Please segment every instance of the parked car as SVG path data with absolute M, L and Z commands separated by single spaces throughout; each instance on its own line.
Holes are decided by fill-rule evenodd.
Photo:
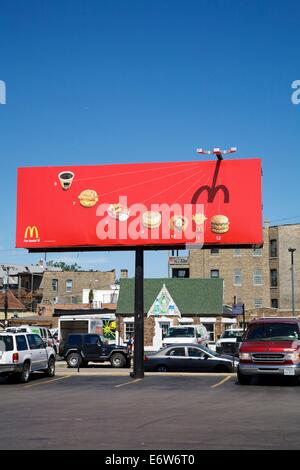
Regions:
M 216 343 L 216 352 L 220 354 L 225 354 L 238 355 L 240 345 L 242 341 L 243 333 L 243 329 L 235 329 L 231 328 L 224 331 L 221 336 Z
M 175 346 L 175 345 L 164 348 L 153 354 L 145 356 L 145 371 L 150 372 L 150 371 L 163 372 L 173 371 L 178 372 L 232 372 L 237 366 L 238 362 L 236 360 L 233 368 L 232 357 L 226 356 L 221 356 L 210 349 L 196 344 L 183 344 Z
M 46 341 L 48 345 L 54 349 L 56 354 L 58 353 L 58 350 L 56 342 L 49 328 L 33 325 L 23 325 L 21 326 L 12 327 L 8 327 L 4 330 L 10 332 L 26 332 L 40 335 L 44 341 Z
M 249 324 L 243 341 L 240 347 L 239 355 L 238 380 L 241 385 L 246 385 L 250 383 L 253 376 L 270 375 L 284 376 L 293 377 L 298 380 L 300 373 L 300 318 L 287 318 L 273 317 L 254 320 Z
M 69 367 L 77 368 L 79 366 L 87 366 L 90 361 L 98 363 L 109 361 L 114 368 L 130 367 L 131 355 L 127 347 L 114 344 L 109 344 L 107 340 L 102 336 L 98 334 L 89 334 L 75 333 L 73 334 L 69 334 L 66 341 L 61 341 L 60 346 L 60 355 L 66 360 Z
M 209 335 L 207 330 L 204 325 L 200 324 L 195 326 L 191 325 L 186 326 L 186 325 L 177 326 L 169 328 L 167 335 L 164 338 L 162 344 L 163 347 L 174 344 L 193 343 L 202 345 L 208 348 L 209 342 Z
M 5 332 L 0 332 L 0 376 L 11 377 L 25 383 L 29 381 L 30 373 L 36 371 L 42 371 L 49 377 L 55 376 L 55 353 L 52 347 L 48 346 L 39 335 L 25 332 L 21 333 Z

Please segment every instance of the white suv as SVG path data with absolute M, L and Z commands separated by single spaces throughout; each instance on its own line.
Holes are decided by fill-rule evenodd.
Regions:
M 6 376 L 15 378 L 24 383 L 28 382 L 30 377 L 30 373 L 36 371 L 44 371 L 47 377 L 51 377 L 55 375 L 55 352 L 53 348 L 48 346 L 38 334 L 28 333 L 25 333 L 0 332 L 0 376 Z

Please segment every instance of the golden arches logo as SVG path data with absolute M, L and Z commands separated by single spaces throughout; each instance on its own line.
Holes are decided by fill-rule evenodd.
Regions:
M 36 226 L 27 226 L 26 230 L 25 231 L 24 238 L 27 239 L 29 238 L 34 239 L 32 238 L 38 239 L 39 237 L 39 232 Z

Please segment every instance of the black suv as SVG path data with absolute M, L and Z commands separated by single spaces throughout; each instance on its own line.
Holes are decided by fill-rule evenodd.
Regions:
M 108 341 L 103 336 L 96 334 L 89 334 L 75 333 L 69 335 L 66 341 L 62 341 L 60 344 L 60 356 L 66 360 L 69 367 L 76 368 L 80 366 L 84 367 L 87 366 L 89 361 L 99 363 L 109 361 L 114 368 L 130 367 L 131 356 L 127 347 L 121 346 L 114 344 L 108 344 Z

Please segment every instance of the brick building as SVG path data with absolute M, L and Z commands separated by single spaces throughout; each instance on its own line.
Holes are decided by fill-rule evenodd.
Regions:
M 246 309 L 261 308 L 270 306 L 269 247 L 268 228 L 264 228 L 264 244 L 263 248 L 233 248 L 219 249 L 215 247 L 211 249 L 194 250 L 190 250 L 189 257 L 189 276 L 192 278 L 222 278 L 224 281 L 224 303 L 230 305 L 234 302 L 234 297 L 238 303 L 240 302 L 244 303 Z
M 114 269 L 110 271 L 77 271 L 49 272 L 45 272 L 41 286 L 43 290 L 43 298 L 42 303 L 45 304 L 59 303 L 61 304 L 82 303 L 83 289 L 91 289 L 95 290 L 102 289 L 110 289 L 110 286 L 115 284 L 116 280 L 116 273 Z
M 283 310 L 289 310 L 292 306 L 291 271 L 291 253 L 287 250 L 290 248 L 295 248 L 294 258 L 295 288 L 295 307 L 300 315 L 300 290 L 299 286 L 300 278 L 300 224 L 291 224 L 287 225 L 272 226 L 269 230 L 270 250 L 270 296 L 271 306 Z
M 150 350 L 158 350 L 162 344 L 162 339 L 169 327 L 185 324 L 196 325 L 201 323 L 205 325 L 210 334 L 210 339 L 212 343 L 227 325 L 235 324 L 235 320 L 228 315 L 224 314 L 223 301 L 223 279 L 182 279 L 162 278 L 160 279 L 144 279 L 144 309 L 145 319 L 144 323 L 145 349 Z M 120 279 L 120 292 L 116 315 L 118 335 L 121 343 L 127 341 L 130 334 L 134 333 L 134 279 Z
M 269 227 L 267 223 L 263 231 L 264 243 L 263 248 L 232 248 L 220 249 L 216 247 L 190 251 L 188 256 L 172 256 L 168 259 L 172 277 L 189 278 L 224 278 L 224 303 L 230 305 L 235 301 L 245 303 L 246 310 L 256 310 L 263 314 L 264 310 L 270 308 L 279 309 L 283 312 L 292 310 L 291 277 L 291 253 L 287 250 L 291 247 L 296 249 L 294 254 L 295 282 L 295 298 L 296 312 L 300 314 L 300 290 L 299 286 L 300 276 L 300 224 L 279 225 Z

